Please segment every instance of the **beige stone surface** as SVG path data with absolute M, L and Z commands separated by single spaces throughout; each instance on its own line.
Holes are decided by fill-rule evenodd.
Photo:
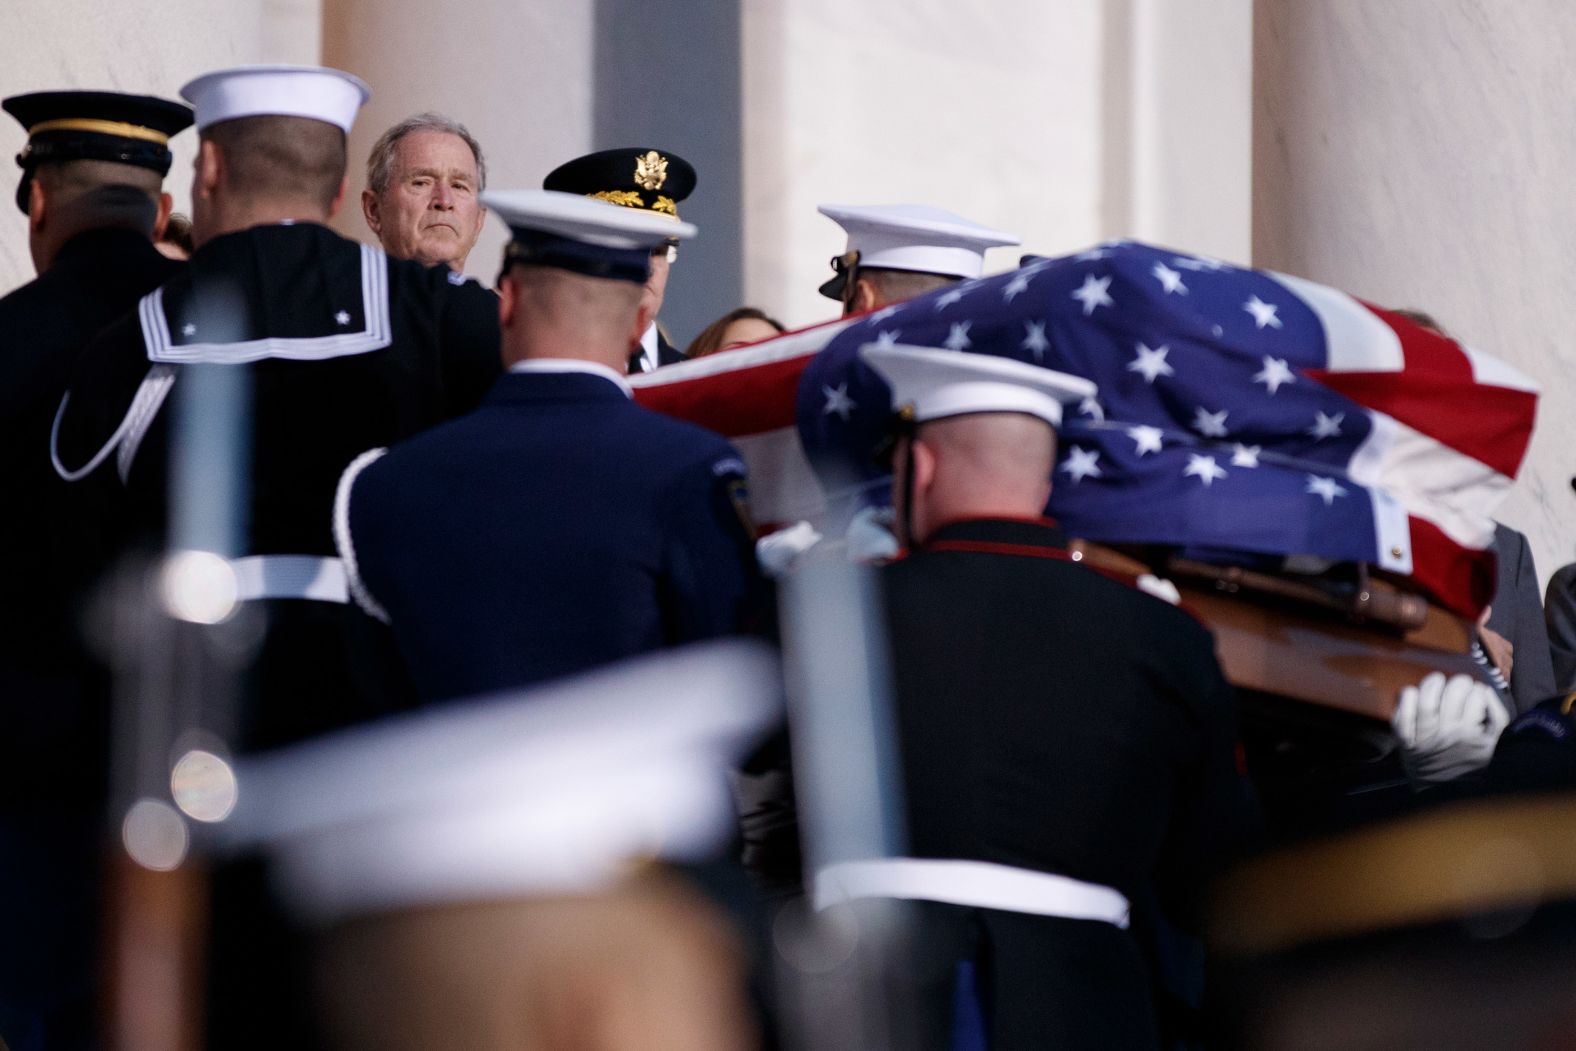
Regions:
M 266 61 L 298 61 L 299 46 L 293 33 L 288 39 L 264 34 L 270 16 L 312 20 L 316 0 L 90 0 L 4 0 L 0 10 L 0 97 L 32 91 L 60 89 L 104 89 L 177 98 L 180 85 L 203 72 L 226 65 Z M 27 140 L 23 129 L 6 116 L 0 119 L 0 292 L 7 291 L 35 276 L 27 245 L 26 220 L 10 201 L 19 172 L 11 160 Z M 167 187 L 176 198 L 176 210 L 189 213 L 190 173 L 196 138 L 189 130 L 171 141 L 175 157 Z
M 1576 505 L 1568 482 L 1576 468 L 1576 350 L 1570 337 L 1576 312 L 1569 285 L 1576 268 L 1576 196 L 1569 190 L 1576 157 L 1569 57 L 1576 52 L 1576 21 L 1566 0 L 1487 4 L 1474 0 L 1329 1 L 1260 0 L 1255 14 L 1254 262 L 1334 285 L 1377 303 L 1425 308 L 1463 341 L 1508 361 L 1542 382 L 1544 393 L 1527 465 L 1497 517 L 1529 535 L 1541 577 L 1576 558 L 1571 522 Z
M 463 122 L 480 141 L 487 160 L 489 189 L 539 188 L 543 176 L 559 163 L 591 149 L 593 4 L 586 2 L 524 4 L 510 0 L 477 0 L 461 5 L 437 5 L 416 0 L 324 0 L 323 61 L 363 77 L 371 85 L 374 96 L 362 112 L 350 139 L 350 191 L 336 227 L 348 236 L 372 240 L 359 205 L 368 150 L 384 129 L 412 114 L 432 109 Z M 467 271 L 490 286 L 498 271 L 507 229 L 491 217 L 468 261 Z
M 1240 259 L 1248 252 L 1251 10 L 1249 0 L 1010 0 L 962 6 L 945 0 L 752 0 L 744 6 L 745 297 L 797 325 L 829 317 L 838 308 L 813 291 L 829 274 L 826 261 L 844 248 L 839 229 L 814 211 L 822 203 L 930 203 L 1022 236 L 1026 251 L 1053 255 L 1109 237 L 1132 236 Z M 1015 266 L 1019 251 L 999 248 L 986 258 L 989 271 Z

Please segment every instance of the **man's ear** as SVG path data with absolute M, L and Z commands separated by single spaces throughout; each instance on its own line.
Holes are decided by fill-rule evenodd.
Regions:
M 380 224 L 379 201 L 378 197 L 370 188 L 362 191 L 361 200 L 364 218 L 368 227 L 375 236 L 380 236 Z
M 913 492 L 908 495 L 911 502 L 917 497 L 927 493 L 936 476 L 937 468 L 937 460 L 934 448 L 916 434 L 911 440 L 910 454 L 913 464 Z
M 30 180 L 28 194 L 28 216 L 30 232 L 35 232 L 42 228 L 45 221 L 45 214 L 47 209 L 46 196 L 39 180 L 36 176 Z
M 876 291 L 872 283 L 863 277 L 856 277 L 852 294 L 849 300 L 845 313 L 849 315 L 863 313 L 874 308 L 877 301 Z
M 506 329 L 510 325 L 515 314 L 518 304 L 518 295 L 514 284 L 506 272 L 500 278 L 497 284 L 497 291 L 499 298 L 499 311 L 500 329 Z
M 337 215 L 343 206 L 346 195 L 348 191 L 348 176 L 343 176 L 335 196 L 330 204 L 328 211 L 328 217 L 331 219 Z
M 222 178 L 224 166 L 221 150 L 212 140 L 200 140 L 192 191 L 194 198 L 211 199 Z
M 641 339 L 653 321 L 655 314 L 644 295 L 637 306 L 635 321 L 628 347 L 632 351 L 640 343 Z
M 157 201 L 157 210 L 152 233 L 152 240 L 156 242 L 163 236 L 173 207 L 173 197 L 167 192 L 160 192 Z

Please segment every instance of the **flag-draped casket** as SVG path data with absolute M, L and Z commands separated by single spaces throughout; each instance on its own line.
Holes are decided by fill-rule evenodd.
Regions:
M 857 353 L 868 343 L 917 345 L 1009 357 L 1092 379 L 1099 389 L 1064 421 L 1049 513 L 1072 535 L 1104 543 L 1166 545 L 1204 561 L 1261 564 L 1288 556 L 1371 565 L 1407 582 L 1458 614 L 1473 616 L 1493 598 L 1492 513 L 1515 477 L 1531 435 L 1536 385 L 1504 363 L 1324 285 L 1131 242 L 1120 242 L 954 286 L 908 302 L 634 378 L 641 403 L 713 428 L 734 440 L 750 463 L 754 512 L 764 525 L 817 516 L 851 488 L 879 500 L 884 480 L 872 454 L 890 412 L 890 391 Z

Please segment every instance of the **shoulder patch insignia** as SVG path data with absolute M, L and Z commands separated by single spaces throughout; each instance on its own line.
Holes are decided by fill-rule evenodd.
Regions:
M 746 534 L 753 543 L 758 537 L 749 506 L 747 483 L 741 474 L 732 474 L 726 484 L 729 501 L 743 526 Z

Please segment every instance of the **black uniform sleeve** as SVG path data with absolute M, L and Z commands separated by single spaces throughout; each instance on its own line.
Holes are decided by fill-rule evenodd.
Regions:
M 666 495 L 664 519 L 667 524 L 666 556 L 667 572 L 663 587 L 663 601 L 672 644 L 679 644 L 738 633 L 758 634 L 763 630 L 767 592 L 754 558 L 754 544 L 749 524 L 744 465 L 735 452 L 724 445 L 723 451 L 683 470 Z
M 1184 769 L 1176 796 L 1176 807 L 1159 863 L 1156 884 L 1162 905 L 1171 919 L 1185 929 L 1196 930 L 1203 895 L 1209 880 L 1257 839 L 1263 819 L 1243 761 L 1238 730 L 1235 690 L 1226 680 L 1214 656 L 1211 635 L 1194 625 L 1186 640 L 1197 644 L 1178 654 L 1175 684 L 1188 708 L 1195 713 L 1197 731 L 1195 761 Z
M 441 266 L 433 269 L 447 287 L 438 324 L 443 365 L 445 389 L 448 393 L 450 415 L 460 415 L 476 407 L 502 371 L 502 365 L 497 295 L 473 281 L 449 284 L 447 268 Z
M 59 533 L 52 542 L 71 550 L 77 572 L 96 579 L 137 539 L 130 502 L 118 471 L 118 448 L 104 451 L 119 429 L 148 370 L 136 317 L 127 317 L 105 329 L 89 343 L 77 361 L 66 398 L 53 423 L 50 448 L 39 450 L 72 478 L 61 494 Z M 161 492 L 165 470 L 161 420 L 156 420 L 140 447 L 135 462 L 139 470 L 151 472 L 149 491 Z M 140 526 L 151 532 L 144 539 L 155 545 L 162 541 L 162 515 L 150 512 Z M 98 457 L 97 467 L 86 469 Z

